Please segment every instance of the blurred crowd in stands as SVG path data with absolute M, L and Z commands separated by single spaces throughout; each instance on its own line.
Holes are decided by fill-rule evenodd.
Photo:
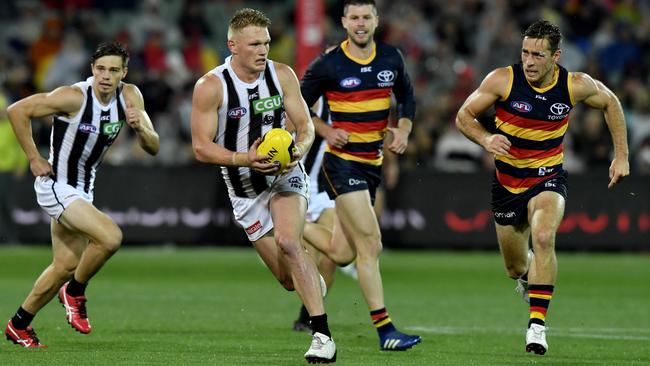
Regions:
M 408 151 L 401 159 L 402 169 L 429 168 L 441 171 L 468 172 L 491 168 L 491 158 L 455 130 L 454 117 L 461 103 L 490 70 L 520 61 L 521 32 L 536 19 L 543 18 L 559 24 L 564 34 L 561 64 L 571 71 L 584 71 L 601 80 L 616 93 L 624 107 L 629 135 L 632 173 L 650 173 L 650 2 L 642 0 L 555 0 L 539 1 L 517 0 L 377 0 L 380 18 L 377 38 L 400 48 L 404 53 L 415 89 L 418 110 Z M 143 93 L 146 107 L 161 137 L 161 152 L 154 160 L 139 151 L 130 131 L 123 134 L 107 159 L 107 164 L 147 164 L 168 165 L 193 163 L 189 125 L 191 98 L 194 82 L 207 71 L 221 63 L 228 54 L 226 43 L 227 22 L 236 9 L 249 6 L 265 11 L 272 21 L 270 58 L 293 66 L 295 53 L 294 0 L 145 0 L 141 1 L 123 0 L 16 0 L 4 1 L 0 11 L 0 94 L 10 102 L 34 93 L 77 82 L 90 76 L 89 56 L 100 41 L 115 39 L 127 45 L 131 53 L 127 81 L 138 85 Z M 580 172 L 610 163 L 612 144 L 602 113 L 578 106 L 574 111 L 565 143 L 565 165 L 570 172 Z M 326 14 L 324 46 L 342 41 L 345 35 L 340 25 L 342 0 L 325 0 Z M 34 121 L 33 128 L 45 156 L 49 147 L 49 121 Z

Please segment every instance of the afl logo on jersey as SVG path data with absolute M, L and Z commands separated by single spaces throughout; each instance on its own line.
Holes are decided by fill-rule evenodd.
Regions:
M 340 86 L 344 88 L 353 88 L 358 86 L 361 85 L 361 81 L 359 78 L 355 77 L 349 77 L 340 81 Z
M 78 127 L 78 129 L 80 132 L 89 133 L 96 133 L 97 131 L 97 127 L 91 124 L 85 123 L 80 123 Z
M 510 105 L 514 109 L 520 112 L 527 113 L 525 112 L 530 112 L 532 109 L 532 105 L 526 102 L 520 101 L 512 101 Z
M 244 107 L 235 107 L 237 108 L 230 109 L 227 114 L 229 118 L 238 119 L 239 119 L 246 115 L 247 111 L 248 110 Z

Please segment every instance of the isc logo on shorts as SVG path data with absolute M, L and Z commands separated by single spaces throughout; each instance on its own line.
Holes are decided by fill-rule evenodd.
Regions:
M 260 221 L 258 219 L 255 223 L 246 228 L 245 227 L 245 232 L 249 235 L 251 235 L 256 232 L 262 228 L 262 225 Z

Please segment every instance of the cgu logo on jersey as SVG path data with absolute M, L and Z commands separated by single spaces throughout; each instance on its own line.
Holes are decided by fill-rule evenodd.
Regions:
M 361 79 L 360 79 L 356 77 L 349 77 L 344 79 L 339 82 L 339 85 L 344 88 L 353 88 L 358 86 L 361 85 Z
M 103 124 L 102 129 L 102 133 L 105 135 L 113 135 L 117 134 L 120 130 L 121 126 L 123 125 L 124 121 L 119 121 L 115 122 Z
M 228 117 L 234 119 L 239 119 L 245 116 L 248 110 L 244 107 L 235 107 L 237 108 L 230 109 L 227 113 Z
M 282 97 L 279 95 L 275 95 L 270 97 L 264 98 L 253 102 L 253 109 L 255 114 L 259 114 L 265 112 L 271 111 L 282 107 Z
M 520 101 L 512 101 L 510 104 L 511 107 L 516 110 L 520 112 L 524 113 L 532 111 L 532 105 L 526 102 Z
M 97 133 L 97 127 L 92 124 L 88 123 L 80 123 L 78 127 L 78 129 L 80 132 L 89 133 Z

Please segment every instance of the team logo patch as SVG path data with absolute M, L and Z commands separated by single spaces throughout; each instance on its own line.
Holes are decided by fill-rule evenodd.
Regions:
M 356 77 L 349 77 L 340 81 L 340 86 L 344 88 L 353 88 L 358 86 L 361 85 L 361 79 L 360 79 Z
M 264 115 L 262 123 L 265 125 L 269 125 L 273 123 L 274 121 L 274 116 L 270 114 Z
M 524 113 L 532 111 L 532 105 L 526 102 L 520 101 L 512 101 L 510 104 L 511 107 L 516 110 Z
M 80 132 L 89 133 L 97 133 L 97 127 L 91 124 L 87 123 L 80 123 L 78 127 L 78 129 Z
M 294 188 L 298 189 L 302 189 L 303 185 L 303 180 L 299 177 L 292 177 L 288 180 L 289 182 L 291 187 Z
M 251 225 L 249 227 L 245 228 L 245 232 L 249 235 L 251 235 L 260 230 L 263 226 L 259 220 L 257 221 Z
M 282 97 L 279 95 L 275 95 L 273 96 L 257 100 L 253 102 L 253 110 L 255 114 L 259 114 L 265 112 L 271 111 L 282 107 Z
M 107 123 L 102 125 L 102 133 L 105 135 L 113 135 L 117 134 L 120 130 L 121 126 L 123 125 L 124 121 L 116 121 L 118 122 Z
M 237 108 L 230 109 L 227 113 L 228 117 L 234 119 L 239 119 L 245 116 L 248 110 L 244 107 L 235 107 Z

